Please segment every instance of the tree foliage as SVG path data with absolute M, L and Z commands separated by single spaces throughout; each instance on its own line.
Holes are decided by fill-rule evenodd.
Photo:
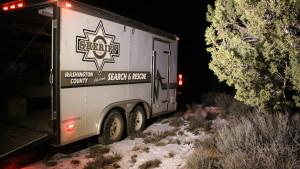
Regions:
M 207 20 L 211 25 L 206 28 L 205 39 L 208 46 L 207 50 L 211 53 L 212 58 L 209 64 L 209 68 L 213 71 L 220 81 L 225 81 L 229 86 L 233 86 L 236 90 L 235 98 L 249 105 L 258 107 L 261 109 L 280 109 L 292 106 L 300 107 L 300 7 L 300 0 L 215 0 L 215 7 L 208 5 Z

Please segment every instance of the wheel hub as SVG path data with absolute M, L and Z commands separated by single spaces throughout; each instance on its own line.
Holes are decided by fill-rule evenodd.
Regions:
M 111 124 L 109 128 L 109 134 L 111 139 L 115 139 L 118 135 L 118 134 L 120 131 L 120 125 L 121 125 L 119 121 L 117 120 L 119 119 L 113 119 L 111 122 Z
M 142 113 L 139 111 L 137 111 L 134 116 L 134 126 L 136 131 L 140 129 L 142 125 Z

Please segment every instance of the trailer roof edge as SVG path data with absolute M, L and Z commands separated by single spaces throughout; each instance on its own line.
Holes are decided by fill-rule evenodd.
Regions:
M 177 40 L 177 36 L 176 35 L 160 29 L 154 27 L 128 18 L 109 11 L 94 6 L 73 0 L 68 0 L 68 2 L 72 2 L 73 3 L 72 8 L 72 10 L 85 13 L 89 15 L 95 16 L 122 24 L 126 26 L 130 26 L 134 28 L 138 29 L 151 33 L 167 38 L 173 40 Z M 61 3 L 65 2 L 60 0 L 58 4 L 61 8 L 63 6 Z

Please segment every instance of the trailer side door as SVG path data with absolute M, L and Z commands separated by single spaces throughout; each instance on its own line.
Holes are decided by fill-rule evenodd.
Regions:
M 169 100 L 168 98 L 169 80 L 169 76 L 168 72 L 169 66 L 170 46 L 169 42 L 162 40 L 158 39 L 154 39 L 153 42 L 153 71 L 152 73 L 153 77 L 152 84 L 153 88 L 152 99 L 152 107 L 153 115 L 158 114 L 164 113 L 164 112 L 168 111 L 168 104 Z

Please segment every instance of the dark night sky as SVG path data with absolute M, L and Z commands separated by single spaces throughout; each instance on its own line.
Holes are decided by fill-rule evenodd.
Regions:
M 202 92 L 220 89 L 217 78 L 214 76 L 212 71 L 208 69 L 208 63 L 210 59 L 210 55 L 206 50 L 204 34 L 205 30 L 208 25 L 206 18 L 207 7 L 208 3 L 213 4 L 214 0 L 198 1 L 199 2 L 187 1 L 181 1 L 177 2 L 168 0 L 161 0 L 141 1 L 133 0 L 129 1 L 119 0 L 103 0 L 99 1 L 91 0 L 80 0 L 83 2 L 88 3 L 115 13 L 132 19 L 177 35 L 180 39 L 178 53 L 178 62 L 179 72 L 183 73 L 184 79 L 184 90 L 183 90 L 189 99 L 194 100 L 199 98 Z

